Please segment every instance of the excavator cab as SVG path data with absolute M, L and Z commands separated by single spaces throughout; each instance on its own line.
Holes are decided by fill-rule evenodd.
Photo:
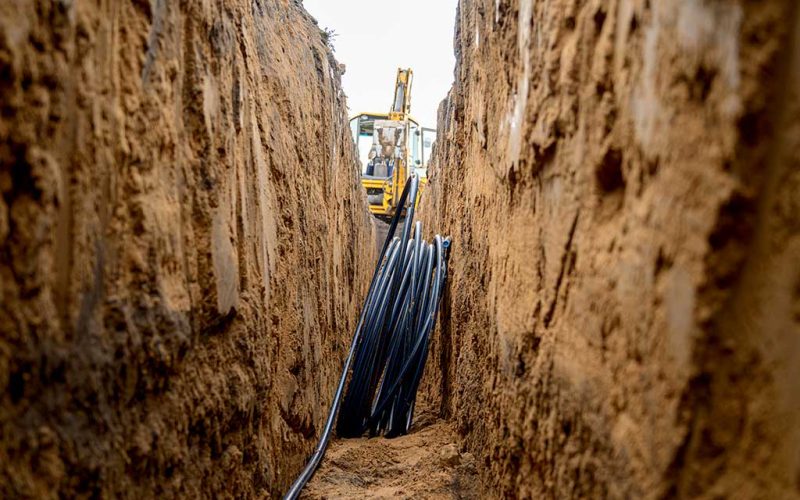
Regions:
M 394 214 L 394 203 L 404 187 L 408 165 L 413 165 L 420 172 L 425 170 L 422 166 L 422 148 L 421 135 L 416 133 L 420 128 L 419 124 L 412 119 L 400 120 L 389 119 L 389 114 L 363 113 L 350 119 L 351 130 L 361 169 L 361 181 L 367 193 L 370 211 L 378 217 L 389 218 Z

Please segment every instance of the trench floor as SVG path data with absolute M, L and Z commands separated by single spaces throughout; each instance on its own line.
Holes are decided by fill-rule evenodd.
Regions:
M 332 442 L 318 471 L 304 490 L 302 498 L 310 499 L 379 498 L 423 498 L 434 499 L 457 498 L 479 498 L 479 483 L 475 459 L 470 453 L 461 453 L 458 447 L 458 438 L 451 424 L 435 418 L 428 413 L 420 413 L 409 434 L 395 439 L 386 439 L 382 437 L 338 440 Z

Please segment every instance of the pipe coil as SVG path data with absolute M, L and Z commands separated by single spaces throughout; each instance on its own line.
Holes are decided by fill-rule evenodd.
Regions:
M 429 342 L 435 323 L 441 296 L 445 288 L 450 239 L 436 235 L 431 244 L 422 239 L 422 222 L 414 222 L 415 203 L 419 187 L 419 178 L 413 174 L 407 181 L 378 259 L 327 420 L 314 453 L 285 496 L 285 500 L 294 500 L 316 470 L 326 450 L 335 420 L 337 435 L 344 438 L 361 437 L 367 430 L 372 436 L 382 434 L 388 438 L 406 434 L 412 423 L 417 392 L 427 358 Z M 406 214 L 399 237 L 395 236 L 404 208 Z M 352 366 L 350 382 L 346 384 Z

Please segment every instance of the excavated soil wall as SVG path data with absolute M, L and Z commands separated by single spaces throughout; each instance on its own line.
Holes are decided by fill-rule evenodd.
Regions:
M 374 253 L 371 226 L 357 176 L 338 69 L 326 44 L 327 38 L 295 0 L 177 1 L 3 0 L 0 7 L 0 395 L 0 497 L 238 497 L 280 494 L 291 481 L 317 438 L 344 358 Z
M 457 16 L 455 85 L 440 109 L 436 157 L 422 207 L 427 226 L 453 236 L 449 287 L 424 386 L 425 395 L 456 421 L 466 446 L 482 465 L 484 482 L 497 495 L 542 498 L 696 498 L 788 498 L 800 496 L 800 179 L 800 9 L 794 1 L 638 0 L 461 0 Z

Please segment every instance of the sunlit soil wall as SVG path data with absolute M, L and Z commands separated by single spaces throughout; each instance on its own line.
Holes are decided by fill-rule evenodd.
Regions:
M 321 32 L 297 1 L 271 0 L 213 2 L 3 0 L 0 7 L 0 399 L 0 497 L 174 497 L 279 495 L 287 486 L 315 443 L 337 381 L 372 261 L 371 225 L 357 175 L 338 70 Z
M 622 498 L 687 497 L 790 498 L 800 494 L 800 173 L 800 10 L 794 1 L 645 1 L 461 0 L 457 16 L 455 85 L 440 109 L 435 163 L 422 207 L 426 226 L 452 236 L 451 280 L 424 387 L 425 395 L 457 423 L 467 449 L 479 456 L 486 485 L 500 495 L 540 498 Z

